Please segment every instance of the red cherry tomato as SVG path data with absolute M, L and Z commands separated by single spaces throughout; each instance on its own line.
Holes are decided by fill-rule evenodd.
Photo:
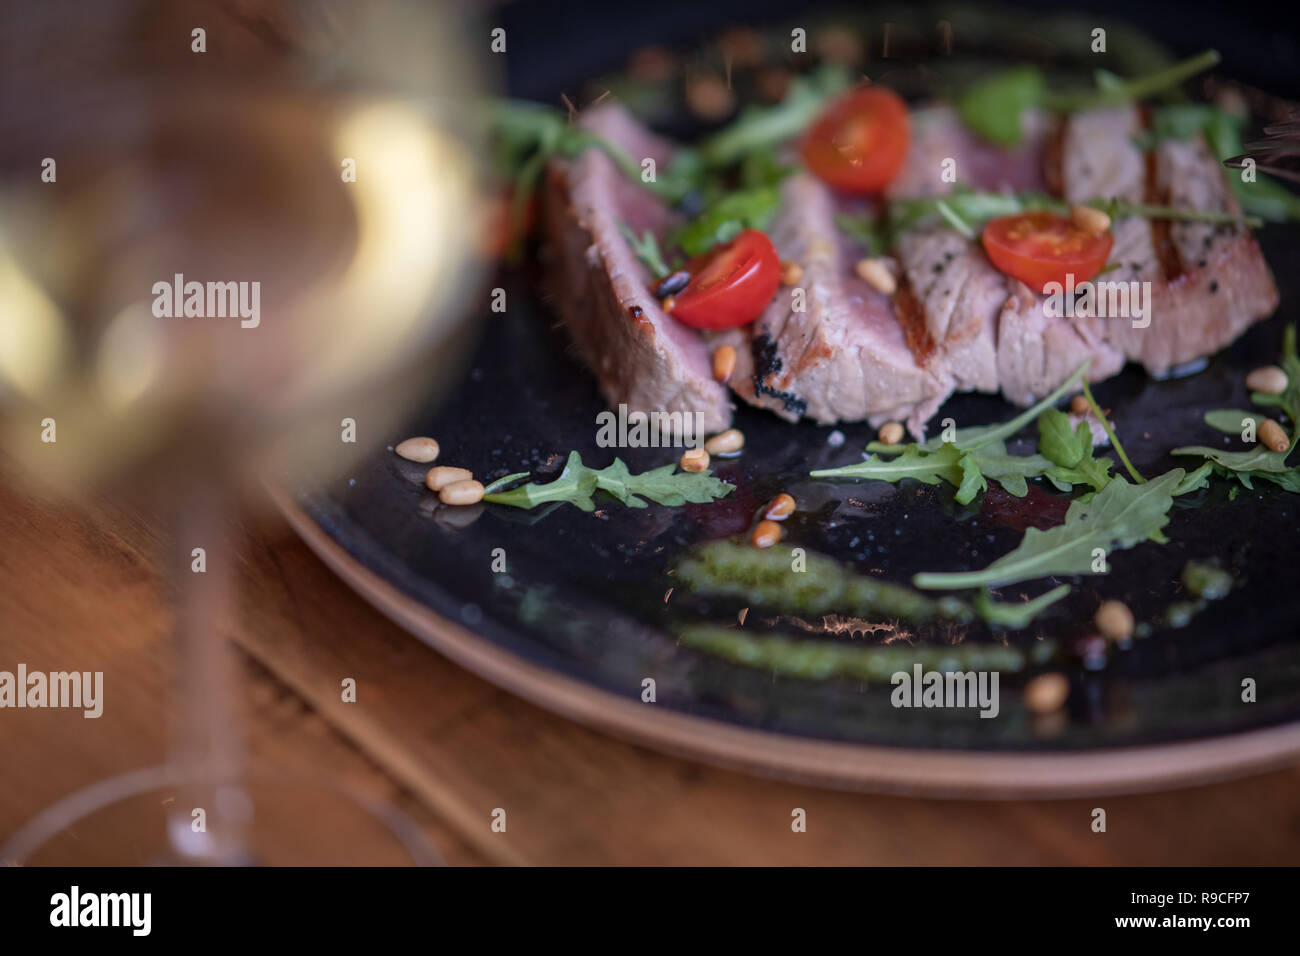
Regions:
M 992 220 L 983 232 L 983 245 L 991 261 L 1000 271 L 1021 281 L 1035 291 L 1042 291 L 1047 284 L 1055 282 L 1065 285 L 1067 274 L 1073 274 L 1075 284 L 1092 279 L 1104 266 L 1113 246 L 1114 238 L 1110 231 L 1093 234 L 1078 228 L 1069 218 L 1047 211 L 1035 211 Z
M 672 316 L 693 327 L 717 330 L 742 326 L 756 319 L 771 301 L 780 283 L 781 269 L 777 252 L 768 237 L 760 231 L 750 229 L 742 232 L 734 239 L 718 246 L 687 264 L 691 277 L 690 282 L 675 298 L 670 310 Z
M 801 146 L 803 159 L 813 174 L 832 187 L 848 193 L 863 194 L 879 192 L 897 176 L 906 156 L 909 140 L 909 124 L 906 103 L 887 87 L 871 86 L 852 91 L 833 102 L 812 125 Z

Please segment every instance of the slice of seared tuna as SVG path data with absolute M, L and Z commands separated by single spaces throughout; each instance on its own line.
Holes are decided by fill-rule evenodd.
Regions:
M 653 278 L 631 249 L 619 228 L 624 225 L 639 235 L 647 228 L 661 237 L 673 223 L 673 212 L 643 187 L 627 179 L 604 152 L 590 148 L 571 161 L 555 161 L 548 171 L 548 188 L 544 190 L 544 217 L 548 243 L 545 252 L 550 294 L 583 360 L 594 373 L 604 398 L 612 405 L 625 404 L 630 412 L 696 414 L 680 431 L 696 426 L 711 434 L 730 425 L 732 409 L 727 388 L 713 380 L 707 344 L 697 331 L 665 315 L 650 288 Z M 623 148 L 636 159 L 651 157 L 661 169 L 671 160 L 672 145 L 648 131 L 617 104 L 605 104 L 584 112 L 578 120 L 582 127 Z
M 944 225 L 910 230 L 901 237 L 896 250 L 906 279 L 900 294 L 900 314 L 918 361 L 951 381 L 956 390 L 998 391 L 995 327 L 997 316 L 1008 295 L 1004 277 L 989 263 L 980 247 Z
M 1277 288 L 1254 238 L 1244 226 L 1125 218 L 1112 224 L 1116 242 L 1109 261 L 1116 267 L 1093 280 L 1098 283 L 1151 282 L 1146 316 L 1082 319 L 1079 323 L 1155 375 L 1216 352 L 1277 307 Z M 1131 108 L 1088 111 L 1069 117 L 1064 138 L 1063 185 L 1066 198 L 1074 202 L 1113 197 L 1133 202 L 1145 201 L 1185 208 L 1240 213 L 1221 165 L 1213 158 L 1203 140 L 1162 140 L 1149 155 L 1133 142 L 1141 130 L 1138 110 Z
M 907 156 L 899 176 L 886 188 L 886 197 L 890 200 L 944 195 L 959 186 L 986 191 L 1041 192 L 1047 189 L 1044 153 L 1059 126 L 1056 116 L 1039 111 L 1026 111 L 1022 118 L 1023 141 L 1016 147 L 1003 148 L 983 140 L 968 130 L 950 105 L 935 105 L 912 110 L 911 132 Z M 944 177 L 946 160 L 953 160 L 953 177 Z
M 807 173 L 795 173 L 783 182 L 780 207 L 768 232 L 782 260 L 799 264 L 803 274 L 796 287 L 782 287 L 771 305 L 749 329 L 749 349 L 742 349 L 732 380 L 733 388 L 748 402 L 765 407 L 792 421 L 805 416 L 821 423 L 867 420 L 876 425 L 889 420 L 905 420 L 914 434 L 923 434 L 924 424 L 951 390 L 945 379 L 917 365 L 888 298 L 857 277 L 852 270 L 853 259 L 834 224 L 835 200 L 826 186 Z

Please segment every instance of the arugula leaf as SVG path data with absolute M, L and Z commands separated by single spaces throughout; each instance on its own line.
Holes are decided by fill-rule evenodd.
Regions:
M 1040 454 L 1020 456 L 1006 454 L 1004 443 L 998 441 L 983 446 L 968 455 L 974 458 L 985 478 L 997 481 L 1006 491 L 1016 497 L 1024 497 L 1028 491 L 1027 478 L 1041 476 L 1051 468 L 1052 462 Z
M 1058 112 L 1074 112 L 1100 107 L 1121 105 L 1166 90 L 1217 64 L 1221 58 L 1215 50 L 1208 50 L 1198 55 L 1143 77 L 1126 81 L 1101 69 L 1095 73 L 1096 90 L 1059 94 L 1048 91 L 1044 74 L 1033 66 L 1022 66 L 995 73 L 973 84 L 956 98 L 957 113 L 971 130 L 999 145 L 1014 146 L 1020 144 L 1023 135 L 1022 115 L 1026 110 L 1039 107 Z
M 904 478 L 912 478 L 931 485 L 945 480 L 958 489 L 955 499 L 960 504 L 969 504 L 978 493 L 986 489 L 988 479 L 997 480 L 1012 496 L 1023 497 L 1027 492 L 1027 478 L 1052 473 L 1053 461 L 1041 455 L 1013 456 L 1006 453 L 1004 439 L 1013 435 L 1062 396 L 1085 372 L 1090 362 L 1086 361 L 1060 386 L 1033 406 L 1005 423 L 957 430 L 952 443 L 943 442 L 941 437 L 920 444 L 912 443 L 902 446 L 871 442 L 866 449 L 876 455 L 856 464 L 811 472 L 811 478 L 852 478 L 896 482 Z
M 661 505 L 676 506 L 686 503 L 706 503 L 729 494 L 734 486 L 712 476 L 708 470 L 699 473 L 675 472 L 676 464 L 670 464 L 638 474 L 631 474 L 620 458 L 604 469 L 594 470 L 585 465 L 577 451 L 572 451 L 560 475 L 553 481 L 544 484 L 530 483 L 508 491 L 484 494 L 484 501 L 528 509 L 552 501 L 567 502 L 587 512 L 595 510 L 594 493 L 598 490 L 608 493 L 627 506 L 641 508 L 648 506 L 647 498 Z M 500 479 L 493 487 L 505 483 L 506 479 Z
M 995 602 L 987 590 L 979 591 L 974 600 L 974 607 L 989 626 L 1012 629 L 1024 629 L 1045 609 L 1068 595 L 1072 589 L 1069 584 L 1063 584 L 1028 602 Z
M 1081 384 L 1083 394 L 1093 415 L 1102 427 L 1116 453 L 1134 481 L 1140 484 L 1146 480 L 1133 465 L 1109 422 L 1105 413 L 1098 404 L 1092 394 L 1087 381 L 1085 379 Z
M 959 116 L 970 129 L 986 139 L 1003 146 L 1016 146 L 1022 141 L 1022 114 L 1027 110 L 1038 106 L 1043 102 L 1046 92 L 1046 81 L 1042 72 L 1033 66 L 1024 66 L 993 74 L 973 84 L 957 98 L 955 105 Z
M 1252 421 L 1257 426 L 1261 417 L 1258 413 L 1227 409 L 1207 411 L 1204 416 L 1204 421 L 1212 427 L 1224 433 L 1240 435 L 1246 427 L 1246 421 Z
M 888 210 L 884 246 L 892 245 L 895 237 L 909 229 L 946 221 L 960 232 L 975 231 L 989 220 L 1030 211 L 1045 210 L 1068 216 L 1071 204 L 1037 193 L 1006 194 L 975 191 L 961 188 L 945 196 L 905 199 L 891 203 Z M 1215 223 L 1238 223 L 1254 228 L 1264 224 L 1261 218 L 1219 211 L 1128 202 L 1112 198 L 1095 198 L 1081 204 L 1104 211 L 1113 221 L 1129 217 Z
M 670 239 L 670 243 L 678 247 L 688 256 L 702 255 L 715 245 L 729 241 L 745 229 L 765 229 L 775 212 L 779 201 L 779 188 L 773 185 L 734 191 L 725 195 L 694 220 L 677 231 Z
M 1044 472 L 1057 487 L 1067 491 L 1075 485 L 1085 484 L 1100 492 L 1112 479 L 1110 471 L 1114 463 L 1108 458 L 1095 458 L 1091 430 L 1086 422 L 1081 422 L 1072 431 L 1069 416 L 1055 409 L 1048 409 L 1039 417 L 1040 451 L 1056 466 Z
M 1174 491 L 1184 479 L 1184 470 L 1176 468 L 1139 486 L 1116 476 L 1089 501 L 1077 500 L 1071 503 L 1063 524 L 1045 531 L 1030 527 L 1017 548 L 981 571 L 949 573 L 921 573 L 912 578 L 917 587 L 933 589 L 952 589 L 972 587 L 994 587 L 1051 575 L 1093 574 L 1093 549 L 1100 548 L 1107 552 L 1127 548 L 1146 540 L 1163 540 L 1161 530 L 1167 522 Z
M 1253 478 L 1262 478 L 1293 492 L 1300 491 L 1300 466 L 1288 466 L 1287 461 L 1300 437 L 1300 359 L 1297 355 L 1296 329 L 1293 324 L 1284 331 L 1282 351 L 1282 366 L 1287 375 L 1288 385 L 1281 394 L 1252 393 L 1252 400 L 1259 405 L 1281 408 L 1291 423 L 1290 443 L 1286 451 L 1274 452 L 1260 442 L 1247 451 L 1234 451 L 1208 446 L 1187 446 L 1174 449 L 1170 454 L 1200 456 L 1213 463 L 1215 472 L 1221 476 L 1234 478 L 1253 490 Z M 1206 413 L 1205 420 L 1210 426 L 1227 433 L 1240 433 L 1243 418 L 1261 418 L 1258 414 L 1231 410 L 1216 410 Z
M 838 229 L 861 244 L 869 256 L 881 256 L 892 244 L 889 231 L 880 227 L 872 218 L 866 216 L 835 213 L 835 222 Z
M 850 81 L 847 73 L 838 67 L 826 66 L 808 76 L 795 78 L 781 103 L 771 107 L 749 106 L 730 124 L 704 141 L 698 149 L 706 167 L 715 168 L 729 166 L 754 151 L 768 149 L 803 132 L 830 98 L 847 89 Z
M 905 478 L 912 478 L 923 483 L 933 485 L 943 480 L 955 486 L 961 486 L 966 470 L 959 463 L 963 457 L 962 451 L 955 444 L 944 444 L 934 451 L 926 450 L 914 443 L 903 446 L 886 446 L 898 452 L 897 458 L 870 457 L 859 463 L 838 468 L 812 471 L 809 476 L 816 478 L 852 477 L 896 482 Z
M 665 262 L 657 240 L 653 232 L 647 229 L 641 237 L 632 232 L 630 228 L 625 225 L 620 225 L 620 231 L 637 257 L 655 277 L 661 279 L 669 275 L 671 271 Z
M 1216 50 L 1211 49 L 1141 77 L 1125 80 L 1103 71 L 1095 72 L 1096 90 L 1062 94 L 1047 94 L 1044 105 L 1049 109 L 1061 112 L 1076 112 L 1097 108 L 1124 105 L 1171 89 L 1188 79 L 1219 64 L 1221 57 Z
M 493 101 L 485 112 L 492 136 L 497 145 L 495 159 L 500 171 L 512 180 L 512 199 L 509 213 L 512 234 L 521 235 L 528 205 L 547 162 L 555 156 L 574 157 L 589 148 L 598 148 L 607 154 L 625 177 L 674 204 L 698 186 L 703 176 L 703 167 L 697 152 L 691 149 L 679 149 L 669 167 L 658 171 L 655 181 L 647 182 L 642 178 L 640 163 L 619 146 L 572 124 L 566 115 L 553 107 L 521 100 L 502 99 Z
M 971 451 L 1011 437 L 1038 417 L 1045 409 L 1050 408 L 1074 386 L 1078 383 L 1090 365 L 1091 359 L 1087 359 L 1055 389 L 1039 401 L 1008 421 L 994 425 L 965 428 L 956 430 L 954 443 L 963 449 Z M 941 443 L 941 439 L 933 439 L 922 444 L 921 448 L 931 450 Z M 879 450 L 872 444 L 867 446 L 869 451 Z
M 955 499 L 960 504 L 968 504 L 987 487 L 987 479 L 995 480 L 1016 497 L 1023 497 L 1027 492 L 1026 478 L 1040 476 L 1051 468 L 1052 462 L 1040 455 L 1019 456 L 1007 455 L 1003 442 L 995 441 L 970 451 L 947 442 L 931 452 L 912 442 L 905 446 L 884 446 L 897 456 L 891 458 L 873 457 L 854 465 L 811 472 L 811 478 L 849 478 L 895 482 L 909 477 L 926 484 L 936 484 L 945 481 L 957 488 Z

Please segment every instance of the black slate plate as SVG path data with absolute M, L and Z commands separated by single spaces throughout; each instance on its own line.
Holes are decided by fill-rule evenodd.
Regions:
M 844 444 L 830 443 L 831 428 L 790 424 L 743 407 L 735 423 L 748 436 L 745 454 L 717 469 L 737 490 L 714 505 L 632 510 L 610 501 L 594 516 L 564 505 L 524 512 L 500 506 L 441 509 L 419 481 L 424 471 L 379 446 L 335 486 L 296 490 L 295 522 L 355 585 L 434 645 L 538 701 L 662 746 L 836 783 L 989 792 L 1128 788 L 1225 772 L 1300 751 L 1300 690 L 1299 498 L 1267 485 L 1229 500 L 1226 482 L 1179 501 L 1167 530 L 1169 545 L 1145 544 L 1113 556 L 1110 576 L 1075 580 L 1071 598 L 1015 641 L 1051 637 L 1073 649 L 1101 599 L 1120 598 L 1148 623 L 1183 596 L 1178 578 L 1189 558 L 1219 561 L 1238 577 L 1237 587 L 1179 631 L 1161 628 L 1090 671 L 1069 650 L 1060 664 L 1072 677 L 1067 720 L 1033 720 L 1022 704 L 1015 676 L 1004 677 L 1000 718 L 982 721 L 973 711 L 894 709 L 887 685 L 782 679 L 683 649 L 674 638 L 683 623 L 703 619 L 734 623 L 740 604 L 696 599 L 675 586 L 666 569 L 691 544 L 745 531 L 756 508 L 781 489 L 799 499 L 786 541 L 902 583 L 918 571 L 981 568 L 1019 541 L 993 496 L 963 509 L 946 486 L 833 483 L 808 479 L 809 470 L 855 461 L 872 431 L 864 425 L 843 426 Z M 487 320 L 489 332 L 465 382 L 438 413 L 416 418 L 400 435 L 433 434 L 444 447 L 444 460 L 489 478 L 517 471 L 554 475 L 572 448 L 597 467 L 620 455 L 634 471 L 673 461 L 677 453 L 662 449 L 597 449 L 595 416 L 604 408 L 589 374 L 571 357 L 544 304 L 531 297 L 532 275 L 504 276 L 512 309 Z M 1200 422 L 1208 408 L 1249 407 L 1242 379 L 1250 368 L 1276 360 L 1284 323 L 1296 321 L 1300 251 L 1293 232 L 1272 226 L 1260 236 L 1282 291 L 1282 308 L 1193 376 L 1155 383 L 1134 367 L 1097 388 L 1138 468 L 1150 475 L 1181 463 L 1164 454 L 1170 447 L 1223 440 Z M 1089 756 L 1036 789 L 1034 769 L 991 780 L 966 754 L 1022 756 L 1072 754 Z M 1012 409 L 996 398 L 959 395 L 940 412 L 965 425 L 1005 419 Z M 920 755 L 966 768 L 955 775 L 890 772 Z M 1140 763 L 1112 775 L 1093 757 L 1134 746 Z M 1206 738 L 1224 745 L 1204 753 L 1162 745 Z M 1257 703 L 1241 702 L 1241 682 L 1249 676 L 1259 683 Z M 656 680 L 657 704 L 641 705 L 642 680 Z M 1181 754 L 1177 769 L 1157 770 L 1161 755 Z M 1007 589 L 1004 596 L 1040 593 L 1044 583 Z M 961 634 L 921 631 L 922 639 L 951 641 Z M 475 658 L 472 642 L 504 653 Z M 763 627 L 765 614 L 754 608 L 746 626 Z M 507 571 L 492 571 L 503 548 Z M 1055 755 L 1036 766 L 1065 767 Z

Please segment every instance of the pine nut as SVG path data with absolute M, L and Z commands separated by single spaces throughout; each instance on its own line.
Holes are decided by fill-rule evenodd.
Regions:
M 683 472 L 699 473 L 707 469 L 710 463 L 710 453 L 702 448 L 690 448 L 683 453 L 680 460 L 680 466 Z
M 1269 448 L 1275 452 L 1286 452 L 1290 446 L 1290 442 L 1285 432 L 1277 422 L 1271 419 L 1264 419 L 1260 424 L 1258 430 L 1258 438 Z
M 1115 600 L 1109 600 L 1102 603 L 1095 614 L 1094 623 L 1101 635 L 1112 641 L 1126 640 L 1132 635 L 1134 628 L 1134 617 L 1130 609 L 1122 602 Z
M 731 113 L 735 104 L 735 98 L 733 92 L 721 78 L 711 74 L 695 75 L 686 81 L 684 93 L 687 104 L 692 113 L 704 120 L 711 121 L 721 120 Z
M 737 354 L 735 348 L 729 345 L 723 345 L 712 353 L 712 373 L 715 380 L 724 383 L 728 381 L 734 370 L 737 359 Z
M 1253 391 L 1271 394 L 1279 394 L 1285 390 L 1288 384 L 1288 379 L 1285 371 L 1276 366 L 1265 366 L 1254 370 L 1248 374 L 1245 380 L 1246 386 Z
M 1069 681 L 1062 673 L 1047 673 L 1035 677 L 1028 682 L 1024 691 L 1025 704 L 1030 711 L 1037 714 L 1047 714 L 1059 710 L 1064 704 L 1069 694 Z
M 403 441 L 394 448 L 395 453 L 407 460 L 420 463 L 428 463 L 437 459 L 440 451 L 439 445 L 434 439 L 426 437 L 414 437 Z
M 773 520 L 763 520 L 756 525 L 751 535 L 751 543 L 754 547 L 762 549 L 770 547 L 778 543 L 782 536 L 781 526 Z
M 709 454 L 714 456 L 727 455 L 738 453 L 744 447 L 745 438 L 742 432 L 737 429 L 732 428 L 715 435 L 707 440 L 704 447 Z
M 890 445 L 898 445 L 903 439 L 905 434 L 903 426 L 899 423 L 895 422 L 888 422 L 879 429 L 878 434 L 878 438 L 882 443 Z
M 798 263 L 786 260 L 781 262 L 782 273 L 781 278 L 782 284 L 788 286 L 793 286 L 798 284 L 803 278 L 803 269 Z
M 794 498 L 786 493 L 780 493 L 769 502 L 764 511 L 764 518 L 775 521 L 782 521 L 796 510 L 796 503 Z
M 426 487 L 433 491 L 437 492 L 455 482 L 472 479 L 472 474 L 469 470 L 457 467 L 445 466 L 438 466 L 429 470 L 425 478 Z
M 1109 216 L 1102 211 L 1092 207 L 1083 205 L 1073 205 L 1071 209 L 1071 219 L 1074 225 L 1081 230 L 1091 235 L 1098 235 L 1110 228 L 1111 222 Z
M 1077 394 L 1071 399 L 1070 408 L 1070 413 L 1079 416 L 1088 415 L 1091 411 L 1091 407 L 1086 397 L 1081 394 Z
M 471 478 L 455 481 L 443 487 L 439 492 L 439 498 L 444 504 L 461 506 L 474 504 L 482 500 L 484 493 L 484 486 L 479 482 Z
M 897 282 L 883 260 L 879 258 L 865 258 L 858 261 L 855 268 L 857 275 L 878 291 L 886 295 L 893 295 L 897 288 Z

